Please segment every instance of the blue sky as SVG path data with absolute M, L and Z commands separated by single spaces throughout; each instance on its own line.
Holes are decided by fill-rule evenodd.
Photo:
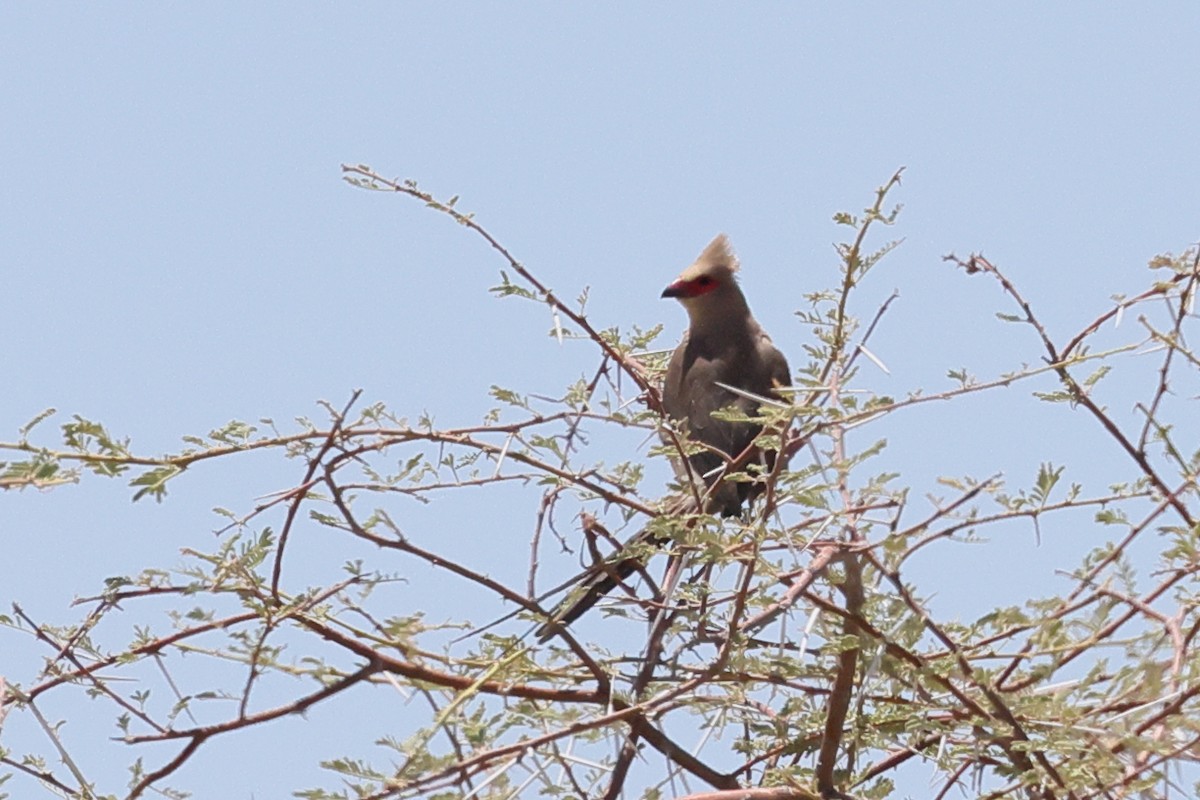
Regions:
M 141 452 L 160 453 L 232 419 L 318 417 L 318 399 L 341 405 L 354 388 L 412 418 L 429 409 L 444 425 L 474 423 L 491 405 L 491 384 L 554 395 L 597 363 L 587 346 L 555 343 L 542 309 L 490 296 L 501 263 L 469 232 L 403 198 L 354 190 L 341 181 L 339 163 L 364 163 L 461 202 L 533 272 L 568 298 L 590 287 L 589 315 L 596 327 L 666 324 L 665 347 L 684 329 L 684 314 L 658 292 L 719 230 L 729 234 L 743 261 L 743 284 L 755 312 L 795 363 L 810 333 L 792 317 L 806 293 L 836 283 L 834 212 L 862 209 L 897 167 L 908 168 L 895 198 L 906 206 L 893 233 L 906 240 L 862 290 L 860 314 L 896 289 L 901 295 L 872 347 L 892 373 L 871 379 L 890 393 L 950 388 L 946 370 L 965 366 L 986 377 L 1038 359 L 1035 341 L 992 316 L 1007 307 L 994 286 L 950 270 L 940 256 L 981 249 L 1015 279 L 1061 337 L 1108 309 L 1110 295 L 1146 288 L 1149 257 L 1197 241 L 1198 6 L 1192 3 L 1116 4 L 549 4 L 42 4 L 0 8 L 0 335 L 5 343 L 0 440 L 48 406 L 102 421 Z M 177 481 L 166 504 L 132 503 L 119 484 L 87 478 L 81 486 L 0 496 L 0 601 L 18 600 L 38 619 L 73 620 L 72 597 L 93 593 L 106 576 L 174 562 L 192 539 L 209 545 L 213 505 L 242 508 L 299 478 L 279 461 L 197 470 Z M 889 431 L 889 459 L 921 483 L 940 473 L 1004 471 L 1028 484 L 1042 460 L 1067 460 L 1095 427 L 1029 403 L 1027 391 L 909 416 Z M 1053 570 L 1074 565 L 1045 527 L 1041 551 L 1026 530 L 1011 550 L 1030 591 L 1055 592 Z M 200 796 L 275 797 L 270 767 L 248 777 L 192 771 L 182 780 Z M 479 507 L 442 508 L 447 548 L 510 548 L 500 534 L 478 532 Z M 509 531 L 524 548 L 535 505 Z M 35 664 L 40 652 L 24 640 L 20 668 Z M 936 589 L 951 599 L 968 590 L 950 579 Z M 979 568 L 968 552 L 955 573 Z

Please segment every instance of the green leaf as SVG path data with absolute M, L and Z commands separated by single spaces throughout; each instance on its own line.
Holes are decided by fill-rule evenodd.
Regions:
M 49 417 L 56 413 L 56 409 L 51 407 L 44 410 L 19 429 L 20 438 L 23 443 L 29 432 L 40 423 Z
M 146 496 L 153 496 L 156 501 L 162 502 L 166 495 L 166 485 L 169 480 L 182 473 L 183 469 L 174 465 L 166 465 L 154 469 L 148 470 L 132 480 L 129 485 L 133 487 L 142 487 L 132 498 L 135 503 Z

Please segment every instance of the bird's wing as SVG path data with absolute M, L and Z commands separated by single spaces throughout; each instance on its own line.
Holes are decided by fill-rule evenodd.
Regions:
M 792 386 L 792 381 L 789 366 L 785 356 L 773 343 L 769 336 L 765 332 L 760 335 L 758 346 L 759 356 L 763 365 L 763 372 L 768 378 L 765 395 L 772 396 L 769 390 L 779 387 Z

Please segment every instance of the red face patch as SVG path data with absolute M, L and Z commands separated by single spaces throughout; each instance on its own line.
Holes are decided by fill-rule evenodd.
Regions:
M 715 289 L 718 285 L 718 281 L 710 276 L 701 276 L 691 280 L 679 280 L 673 283 L 664 290 L 661 297 L 684 298 L 693 298 L 707 293 Z

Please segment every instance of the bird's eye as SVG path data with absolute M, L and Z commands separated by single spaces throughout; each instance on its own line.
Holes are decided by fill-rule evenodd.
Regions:
M 708 287 L 713 285 L 715 281 L 712 277 L 708 276 L 701 276 L 695 280 L 695 284 L 700 287 Z

